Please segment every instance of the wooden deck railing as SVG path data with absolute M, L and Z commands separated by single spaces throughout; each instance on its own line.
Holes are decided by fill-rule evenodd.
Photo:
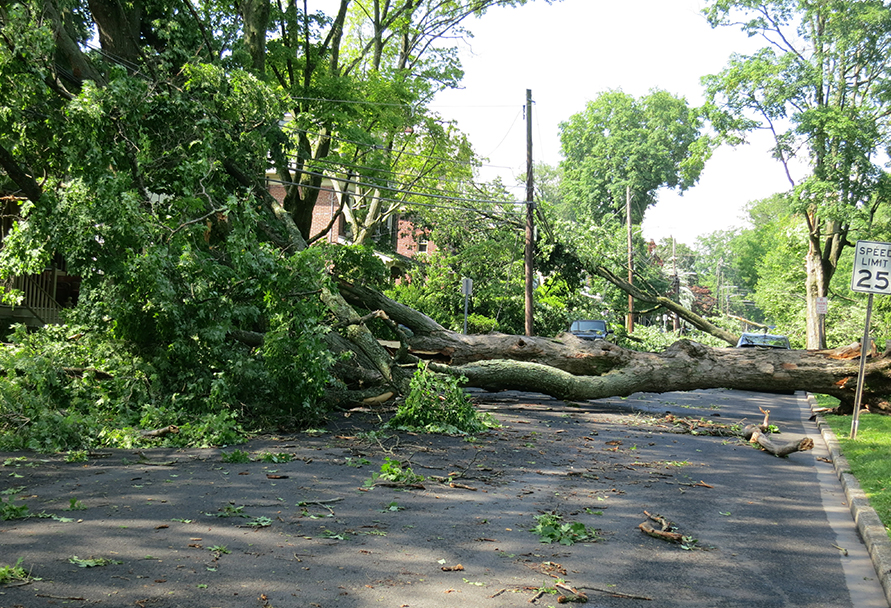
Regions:
M 51 292 L 53 277 L 49 275 L 34 275 L 30 277 L 16 277 L 7 282 L 7 287 L 24 292 L 23 302 L 17 306 L 29 310 L 42 324 L 59 324 L 61 320 L 60 312 L 62 307 L 54 298 Z

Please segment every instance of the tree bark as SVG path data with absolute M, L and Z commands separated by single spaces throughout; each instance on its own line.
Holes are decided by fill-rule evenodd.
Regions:
M 405 338 L 409 356 L 429 361 L 433 370 L 466 377 L 467 385 L 492 390 L 514 389 L 544 393 L 563 400 L 587 400 L 645 392 L 657 393 L 715 388 L 776 392 L 802 390 L 833 395 L 841 400 L 840 412 L 852 411 L 859 364 L 859 344 L 832 350 L 794 350 L 747 348 L 712 348 L 684 339 L 660 353 L 631 351 L 606 341 L 585 341 L 567 333 L 554 338 L 517 336 L 503 334 L 465 335 L 447 330 L 419 312 L 391 300 L 371 289 L 342 282 L 339 287 L 344 299 L 357 307 L 385 311 L 390 319 L 409 328 L 413 333 Z M 873 411 L 889 413 L 891 409 L 885 397 L 891 393 L 891 351 L 879 355 L 874 349 L 866 365 L 863 403 Z
M 554 339 L 499 335 L 465 336 L 449 332 L 433 337 L 413 336 L 409 353 L 440 362 L 434 369 L 465 376 L 469 385 L 491 390 L 512 389 L 540 392 L 565 400 L 586 400 L 644 392 L 658 393 L 713 388 L 723 388 L 772 392 L 803 390 L 832 395 L 842 400 L 842 411 L 851 411 L 859 361 L 833 358 L 830 351 L 775 350 L 726 348 L 715 349 L 683 339 L 661 353 L 629 351 L 604 341 L 585 342 L 567 334 Z M 863 402 L 872 411 L 891 412 L 885 398 L 891 391 L 891 358 L 884 354 L 866 364 Z

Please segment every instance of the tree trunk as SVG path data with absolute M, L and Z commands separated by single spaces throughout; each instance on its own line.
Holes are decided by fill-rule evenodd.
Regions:
M 265 73 L 266 37 L 270 14 L 270 3 L 266 0 L 242 0 L 238 6 L 244 25 L 243 41 L 251 57 L 252 69 L 257 78 L 263 79 Z
M 104 52 L 109 54 L 117 60 L 138 66 L 141 56 L 141 52 L 138 44 L 143 7 L 141 2 L 133 2 L 126 11 L 120 2 L 108 0 L 90 0 L 88 4 L 98 29 L 100 43 Z
M 747 348 L 712 348 L 683 339 L 660 353 L 630 351 L 606 341 L 585 341 L 567 333 L 554 338 L 517 336 L 500 334 L 462 335 L 445 329 L 424 315 L 367 288 L 341 283 L 340 290 L 346 302 L 372 310 L 383 310 L 392 321 L 410 328 L 413 333 L 404 339 L 410 356 L 429 361 L 433 370 L 465 377 L 469 386 L 492 390 L 513 389 L 544 393 L 563 400 L 587 400 L 645 392 L 659 393 L 714 388 L 723 388 L 775 392 L 802 390 L 833 395 L 842 401 L 842 411 L 852 411 L 860 355 L 851 356 L 859 346 L 833 350 L 794 350 Z M 891 412 L 885 396 L 891 394 L 891 352 L 872 355 L 866 366 L 863 403 L 874 411 Z
M 816 298 L 825 296 L 827 283 L 824 279 L 823 267 L 819 247 L 814 238 L 809 239 L 808 250 L 806 254 L 806 333 L 807 347 L 813 349 L 824 349 L 826 345 L 820 322 L 820 317 L 817 313 Z

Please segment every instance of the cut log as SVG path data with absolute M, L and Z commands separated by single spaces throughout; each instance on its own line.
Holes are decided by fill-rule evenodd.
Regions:
M 751 443 L 756 443 L 766 451 L 778 457 L 784 457 L 792 453 L 800 451 L 807 451 L 813 449 L 814 443 L 812 439 L 806 438 L 796 441 L 781 443 L 776 442 L 770 439 L 768 432 L 770 411 L 763 408 L 758 408 L 765 415 L 761 425 L 747 425 L 743 431 L 743 436 Z
M 755 427 L 750 432 L 746 432 L 746 439 L 751 443 L 756 443 L 766 451 L 778 457 L 784 457 L 792 453 L 802 451 L 807 451 L 814 448 L 814 443 L 812 439 L 808 438 L 804 438 L 800 440 L 782 443 L 776 442 L 769 438 L 769 436 L 759 428 Z

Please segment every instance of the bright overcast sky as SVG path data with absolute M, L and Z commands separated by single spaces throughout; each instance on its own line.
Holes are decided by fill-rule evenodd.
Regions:
M 526 170 L 526 128 L 522 112 L 527 88 L 533 91 L 533 160 L 555 165 L 560 161 L 558 123 L 583 110 L 586 103 L 607 89 L 619 89 L 638 97 L 656 87 L 684 97 L 695 106 L 703 102 L 700 76 L 722 70 L 731 52 L 750 52 L 760 43 L 731 28 L 711 29 L 700 14 L 701 0 L 563 0 L 548 6 L 543 0 L 536 0 L 523 7 L 492 9 L 481 19 L 466 23 L 475 36 L 468 45 L 461 45 L 465 73 L 462 89 L 441 94 L 432 108 L 447 118 L 455 118 L 474 146 L 494 167 L 486 167 L 480 177 L 487 181 L 499 173 L 509 186 Z M 780 164 L 769 157 L 766 139 L 735 149 L 720 149 L 706 165 L 699 184 L 681 196 L 671 191 L 660 191 L 658 204 L 648 210 L 643 227 L 644 237 L 658 240 L 671 237 L 692 246 L 698 236 L 744 224 L 740 214 L 747 203 L 790 188 Z M 515 190 L 519 201 L 525 199 L 525 188 Z

